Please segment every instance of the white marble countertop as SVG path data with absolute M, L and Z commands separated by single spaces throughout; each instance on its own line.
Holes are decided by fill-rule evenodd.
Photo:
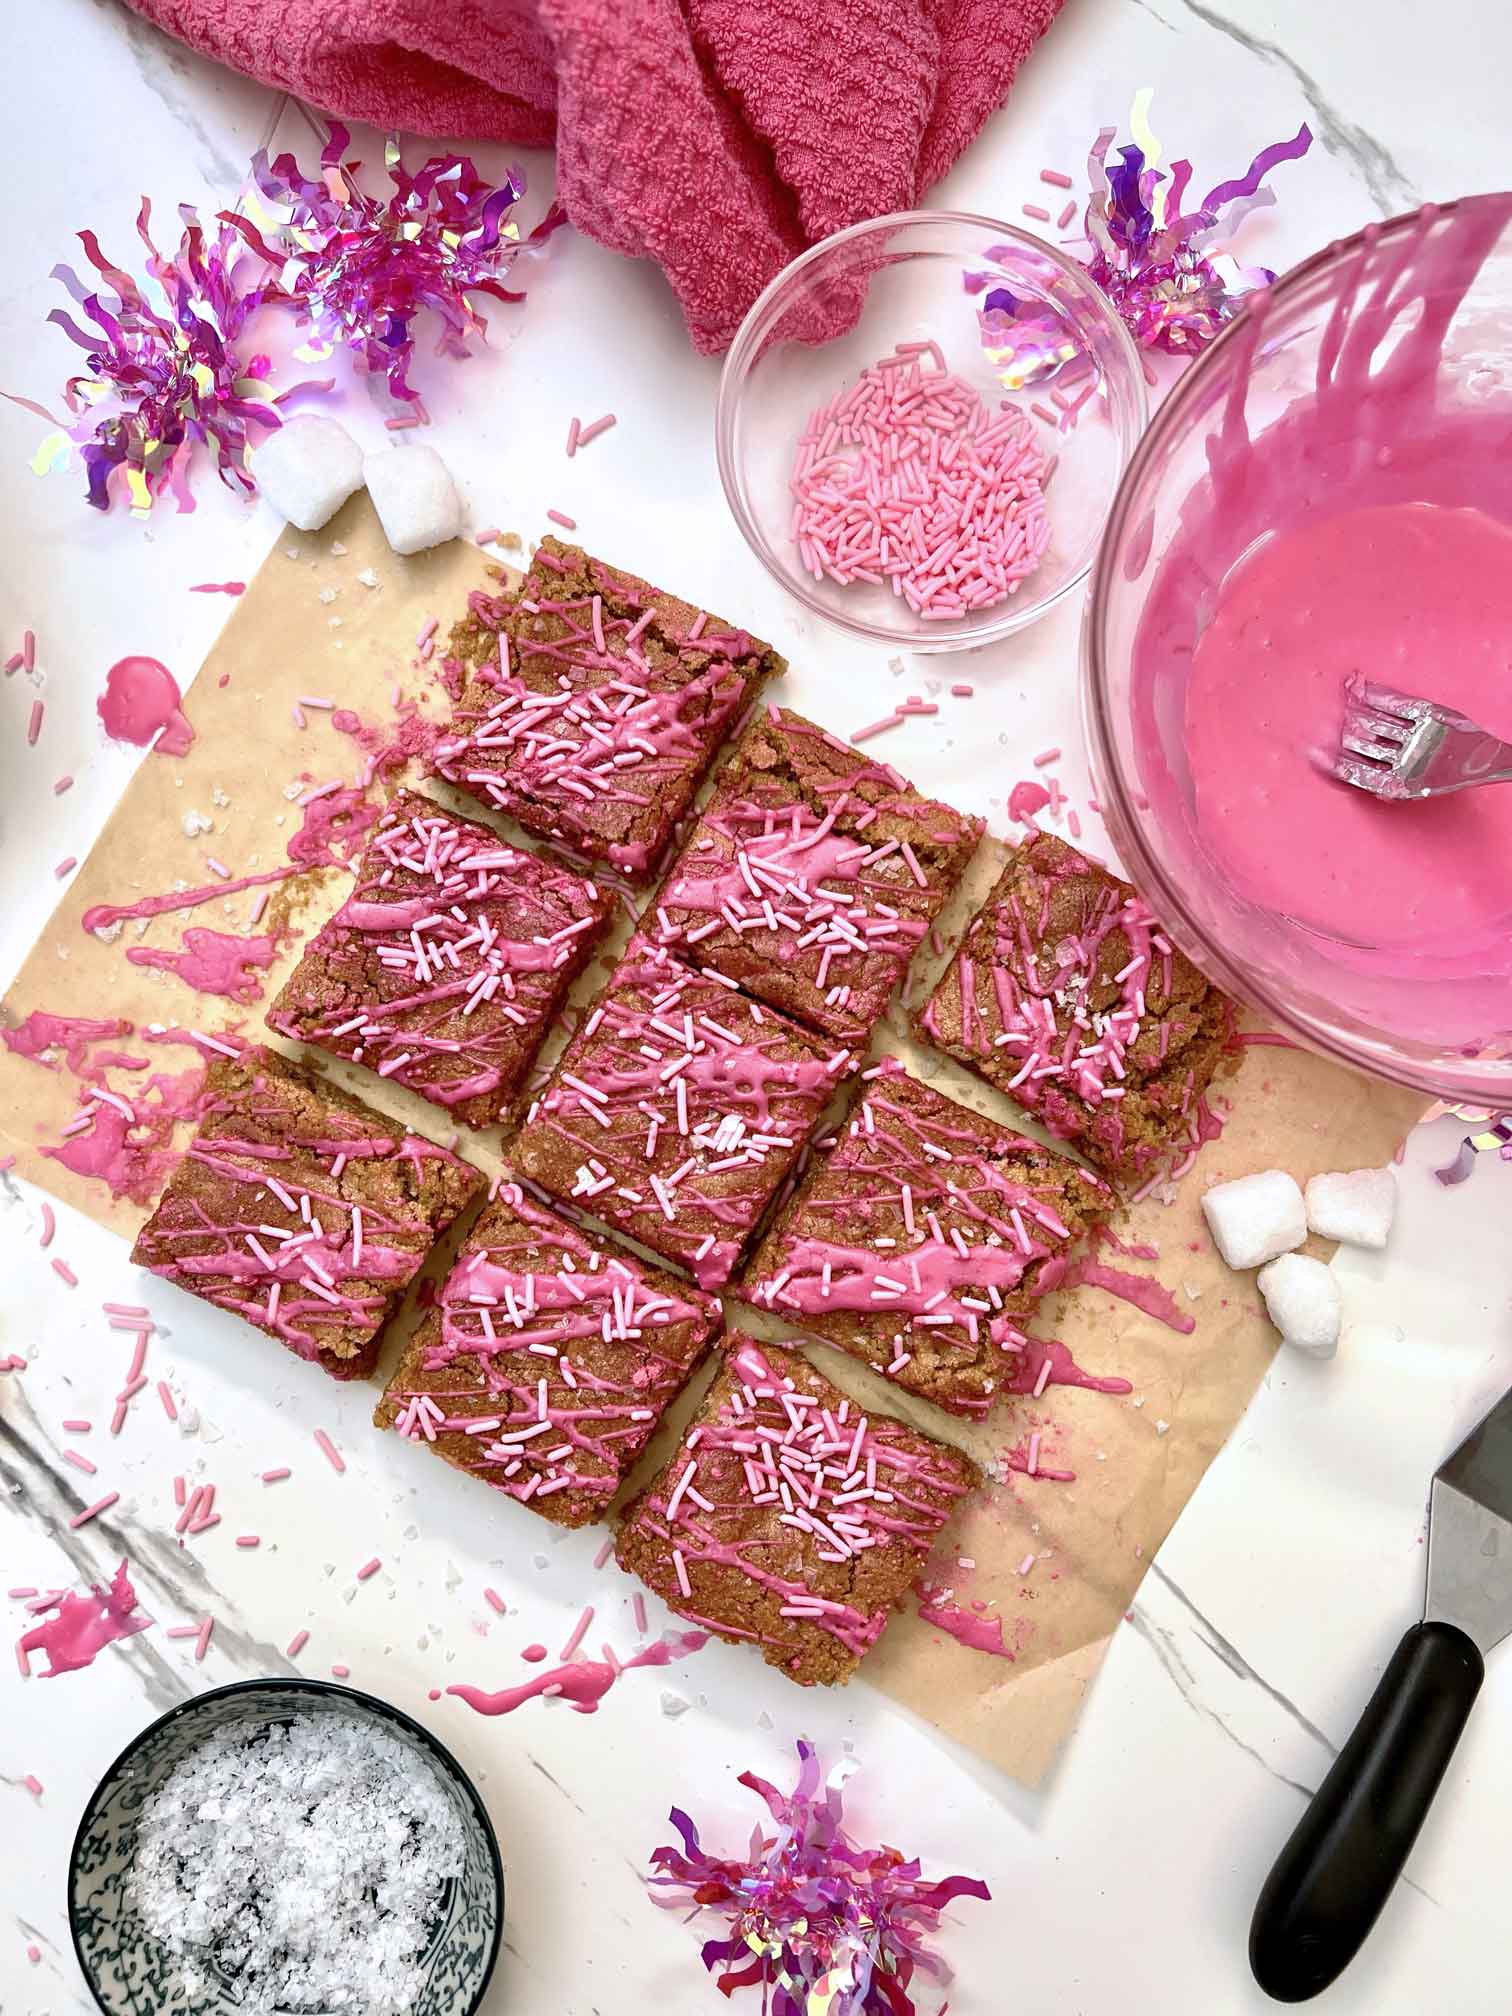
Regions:
M 0 1586 L 98 1578 L 127 1542 L 160 1626 L 211 1611 L 220 1620 L 206 1662 L 154 1630 L 59 1682 L 0 1680 L 0 2011 L 50 2016 L 87 2007 L 67 1939 L 62 1882 L 76 1816 L 102 1768 L 142 1723 L 191 1689 L 286 1666 L 281 1647 L 308 1625 L 307 1671 L 334 1663 L 433 1724 L 484 1785 L 510 1867 L 510 1928 L 489 2016 L 698 2016 L 724 2006 L 698 1964 L 695 1933 L 648 1905 L 639 1878 L 675 1797 L 735 1843 L 752 1818 L 736 1770 L 786 1781 L 799 1733 L 866 1766 L 848 1796 L 859 1829 L 991 1883 L 993 1905 L 960 1907 L 948 1936 L 955 2016 L 1237 2013 L 1265 2007 L 1244 1962 L 1248 1918 L 1261 1879 L 1420 1601 L 1425 1483 L 1446 1450 L 1512 1376 L 1504 1234 L 1512 1173 L 1485 1159 L 1464 1190 L 1432 1181 L 1460 1131 L 1444 1122 L 1409 1143 L 1399 1227 L 1388 1256 L 1340 1258 L 1351 1324 L 1333 1365 L 1282 1358 L 1151 1569 L 1057 1774 L 1033 1795 L 985 1770 L 865 1688 L 799 1696 L 733 1647 L 612 1692 L 594 1721 L 538 1708 L 492 1723 L 425 1692 L 460 1677 L 498 1685 L 529 1638 L 559 1643 L 585 1600 L 623 1607 L 612 1569 L 594 1574 L 597 1535 L 538 1531 L 459 1478 L 417 1475 L 366 1425 L 371 1394 L 327 1387 L 303 1367 L 259 1363 L 236 1325 L 135 1276 L 119 1243 L 63 1211 L 56 1240 L 87 1288 L 62 1291 L 37 1243 L 38 1198 L 6 1182 L 0 1348 L 34 1358 L 24 1377 L 0 1378 Z M 1156 131 L 1216 177 L 1307 117 L 1322 144 L 1278 179 L 1279 209 L 1250 223 L 1247 252 L 1280 268 L 1363 220 L 1503 181 L 1509 28 L 1470 0 L 1420 8 L 1282 0 L 1073 0 L 1000 114 L 937 194 L 939 202 L 1014 216 L 1043 162 L 1077 166 L 1091 134 L 1151 83 Z M 436 434 L 479 523 L 534 527 L 548 504 L 575 512 L 589 542 L 740 614 L 805 666 L 800 705 L 889 681 L 879 655 L 804 628 L 744 551 L 719 502 L 710 423 L 718 367 L 692 358 L 660 278 L 568 237 L 534 276 L 525 312 L 498 311 L 487 356 L 424 373 Z M 9 974 L 47 920 L 59 856 L 84 853 L 130 771 L 129 753 L 103 746 L 92 710 L 107 665 L 140 650 L 191 676 L 228 607 L 190 583 L 253 574 L 277 528 L 202 476 L 196 513 L 138 524 L 84 510 L 75 479 L 27 474 L 40 424 L 0 408 L 0 640 L 35 628 L 47 716 L 38 748 L 25 746 L 26 681 L 0 690 L 0 840 L 7 876 L 0 970 Z M 42 320 L 61 297 L 45 277 L 86 225 L 130 265 L 136 200 L 227 202 L 259 143 L 311 145 L 302 108 L 199 62 L 105 0 L 56 0 L 9 15 L 12 200 L 0 289 L 5 387 L 50 399 L 72 365 L 69 345 Z M 1368 1949 L 1323 2006 L 1373 2016 L 1503 2011 L 1512 1999 L 1503 1899 L 1512 1835 L 1512 1666 L 1502 1654 L 1400 1889 Z M 977 712 L 911 723 L 888 742 L 889 758 L 948 797 L 957 740 L 989 717 L 1017 750 L 1064 742 L 1067 790 L 1084 800 L 1074 700 L 1075 610 L 973 663 Z M 97 1312 L 103 1297 L 148 1301 L 165 1328 L 151 1359 L 198 1410 L 198 1432 L 183 1437 L 152 1409 L 93 1454 L 118 1511 L 75 1534 L 55 1423 L 67 1412 L 107 1417 L 124 1355 Z M 173 1471 L 216 1479 L 232 1517 L 192 1556 L 154 1542 Z M 627 423 L 570 466 L 559 451 L 567 414 L 615 409 Z M 317 1419 L 347 1452 L 338 1477 L 309 1441 Z M 534 212 L 550 185 L 550 158 L 528 155 Z M 674 1720 L 658 1710 L 662 1680 L 693 1704 Z M 382 431 L 359 397 L 348 403 L 370 444 Z M 295 1479 L 265 1490 L 255 1473 L 282 1462 Z M 352 1570 L 376 1552 L 386 1566 L 358 1588 Z M 264 1545 L 238 1555 L 229 1536 L 250 1527 Z M 482 1601 L 486 1582 L 509 1599 L 501 1620 Z

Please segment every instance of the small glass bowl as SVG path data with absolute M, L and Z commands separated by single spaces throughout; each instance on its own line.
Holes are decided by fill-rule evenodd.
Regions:
M 941 211 L 894 213 L 835 233 L 797 258 L 762 292 L 737 333 L 724 367 L 716 411 L 716 449 L 721 480 L 737 525 L 769 573 L 808 609 L 854 635 L 895 648 L 937 653 L 983 646 L 1021 630 L 1073 593 L 1089 571 L 1120 478 L 1146 422 L 1146 386 L 1134 345 L 1107 298 L 1082 267 L 1045 242 L 988 217 Z M 936 343 L 947 366 L 991 404 L 1008 398 L 1027 409 L 1034 401 L 1054 412 L 1048 381 L 1008 394 L 981 343 L 977 312 L 987 291 L 1002 286 L 1053 322 L 1068 348 L 1091 356 L 1098 385 L 1071 425 L 1054 432 L 1034 416 L 1037 435 L 1059 458 L 1049 495 L 1052 541 L 1037 570 L 1007 599 L 955 619 L 927 622 L 887 586 L 816 579 L 804 567 L 791 535 L 790 473 L 808 415 L 901 343 Z M 1079 395 L 1090 381 L 1086 374 L 1066 385 L 1066 396 Z
M 295 1715 L 323 1715 L 370 1722 L 414 1753 L 417 1769 L 431 1768 L 452 1802 L 462 1826 L 465 1854 L 462 1874 L 446 1884 L 439 1918 L 421 1962 L 424 1979 L 411 2016 L 475 2016 L 492 1976 L 503 1934 L 505 1903 L 503 1870 L 494 1830 L 480 1796 L 452 1754 L 428 1731 L 392 1705 L 354 1689 L 316 1680 L 269 1678 L 233 1683 L 182 1702 L 136 1736 L 105 1773 L 84 1811 L 74 1842 L 68 1875 L 68 1907 L 75 1952 L 95 2004 L 107 2016 L 237 2016 L 240 2001 L 228 1987 L 190 1995 L 166 1951 L 144 1927 L 127 1890 L 142 1805 L 178 1764 L 219 1730 L 290 1721 Z

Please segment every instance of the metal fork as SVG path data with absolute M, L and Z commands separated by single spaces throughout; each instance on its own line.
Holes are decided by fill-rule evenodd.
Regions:
M 1357 675 L 1346 682 L 1347 703 L 1340 750 L 1331 767 L 1334 777 L 1389 801 L 1438 797 L 1483 784 L 1512 780 L 1512 745 L 1499 739 L 1463 715 L 1436 702 L 1398 692 Z

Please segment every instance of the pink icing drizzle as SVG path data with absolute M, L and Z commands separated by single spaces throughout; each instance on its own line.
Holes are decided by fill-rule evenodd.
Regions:
M 612 1665 L 605 1661 L 575 1660 L 543 1672 L 519 1686 L 490 1693 L 468 1684 L 453 1684 L 445 1690 L 484 1716 L 509 1714 L 527 1702 L 547 1694 L 567 1700 L 577 1713 L 594 1714 L 601 1700 L 626 1671 L 647 1667 L 662 1667 L 703 1647 L 709 1634 L 696 1631 L 657 1641 L 639 1653 Z M 531 1647 L 522 1656 L 545 1655 L 544 1648 Z
M 186 756 L 194 740 L 194 732 L 182 710 L 182 694 L 172 674 L 157 660 L 142 656 L 129 656 L 118 661 L 108 672 L 105 690 L 96 701 L 97 711 L 109 738 L 139 746 L 153 745 L 156 753 L 176 757 Z
M 970 1649 L 1010 1660 L 1015 1656 L 1003 1642 L 1003 1619 L 996 1613 L 976 1613 L 944 1600 L 920 1600 L 918 1615 L 923 1622 L 943 1631 Z
M 202 927 L 187 927 L 178 951 L 139 946 L 128 947 L 126 958 L 132 964 L 171 972 L 188 986 L 201 993 L 218 995 L 248 1005 L 261 998 L 262 989 L 255 974 L 272 966 L 278 955 L 278 939 L 267 935 L 239 937 Z
M 138 1612 L 136 1592 L 129 1578 L 127 1561 L 123 1558 L 108 1587 L 92 1585 L 87 1596 L 65 1592 L 42 1607 L 54 1613 L 19 1639 L 19 1653 L 45 1652 L 50 1663 L 42 1678 L 49 1678 L 87 1667 L 106 1645 L 150 1628 L 153 1620 Z

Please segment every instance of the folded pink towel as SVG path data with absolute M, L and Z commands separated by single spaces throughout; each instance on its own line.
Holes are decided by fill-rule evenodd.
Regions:
M 760 289 L 802 248 L 846 224 L 917 203 L 1003 101 L 1021 61 L 1057 12 L 1061 0 L 131 0 L 138 11 L 196 48 L 334 114 L 421 135 L 557 146 L 559 193 L 574 224 L 614 250 L 660 263 L 682 306 L 695 347 L 709 353 L 725 348 Z

